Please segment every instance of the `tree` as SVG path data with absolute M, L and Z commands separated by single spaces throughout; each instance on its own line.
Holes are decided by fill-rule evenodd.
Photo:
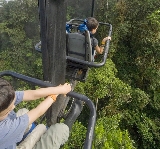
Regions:
M 121 117 L 121 115 L 113 115 L 115 116 L 108 117 L 104 117 L 97 120 L 97 122 L 95 130 L 95 139 L 93 145 L 93 149 L 117 149 L 121 148 L 130 149 L 135 149 L 134 145 L 134 141 L 132 140 L 131 139 L 127 130 L 122 130 L 119 128 L 119 124 Z
M 97 12 L 95 13 L 98 20 L 104 22 L 110 22 L 113 26 L 113 34 L 108 57 L 106 65 L 100 68 L 90 68 L 86 83 L 79 83 L 76 87 L 76 91 L 87 96 L 94 101 L 96 105 L 98 118 L 98 124 L 96 128 L 96 135 L 100 138 L 96 138 L 94 145 L 97 147 L 99 142 L 102 147 L 110 145 L 117 145 L 119 140 L 117 138 L 123 139 L 122 135 L 126 137 L 130 145 L 133 145 L 139 149 L 155 149 L 160 148 L 160 129 L 159 125 L 160 113 L 160 104 L 159 100 L 160 96 L 160 83 L 159 79 L 160 73 L 160 63 L 159 59 L 160 55 L 159 46 L 160 20 L 159 1 L 144 0 L 140 1 L 136 0 L 132 1 L 126 0 L 118 0 L 109 1 L 108 10 L 106 0 L 97 1 L 98 7 Z M 0 70 L 4 70 L 8 69 L 37 78 L 42 78 L 42 68 L 41 55 L 35 52 L 34 46 L 39 40 L 38 16 L 37 1 L 27 0 L 29 1 L 16 0 L 16 1 L 5 4 L 1 10 L 0 23 L 0 36 L 1 45 L 0 52 L 0 61 L 1 63 Z M 53 37 L 49 41 L 51 50 L 58 46 L 63 52 L 63 45 L 56 45 L 63 42 L 58 42 L 53 45 L 52 41 L 59 35 L 58 30 L 54 32 L 53 27 L 49 35 Z M 80 116 L 81 124 L 76 124 L 76 127 L 83 128 L 87 125 L 86 119 L 87 111 L 84 110 Z M 112 130 L 112 127 L 107 128 L 104 122 L 107 124 L 111 121 L 117 121 L 120 123 L 116 123 L 116 128 L 111 133 L 107 130 Z M 57 10 L 64 1 L 58 2 L 53 3 L 51 2 L 54 7 L 58 6 L 54 11 L 55 16 L 59 14 L 62 9 Z M 47 65 L 47 71 L 53 74 L 46 79 L 54 82 L 53 65 L 50 70 Z M 52 58 L 59 53 L 48 52 L 50 61 L 52 61 Z M 103 35 L 103 30 L 100 30 L 99 37 Z M 109 141 L 105 141 L 102 136 L 106 136 Z M 55 23 L 54 20 L 50 20 L 49 24 Z M 53 119 L 56 121 L 58 111 Z M 75 140 L 72 138 L 71 142 L 77 141 L 76 135 Z M 122 118 L 114 118 L 119 114 Z M 81 142 L 76 142 L 80 148 Z M 62 26 L 65 25 L 65 21 L 63 20 Z M 116 138 L 117 139 L 116 143 L 112 144 Z M 49 8 L 47 13 L 51 12 L 50 8 Z M 132 140 L 134 140 L 134 144 L 131 144 Z M 65 35 L 63 28 L 62 34 Z M 82 143 L 85 138 L 82 138 Z M 64 18 L 64 14 L 61 14 Z
M 160 1 L 147 1 L 145 0 L 141 1 L 133 0 L 135 1 L 122 0 L 110 2 L 110 6 L 108 10 L 106 10 L 106 1 L 97 1 L 100 7 L 97 11 L 98 13 L 96 14 L 99 19 L 103 19 L 107 16 L 108 21 L 113 25 L 114 29 L 112 39 L 113 43 L 112 55 L 113 55 L 112 59 L 117 69 L 117 77 L 124 83 L 125 83 L 131 87 L 130 93 L 131 99 L 128 100 L 129 102 L 118 107 L 118 109 L 123 111 L 124 116 L 121 127 L 129 130 L 131 136 L 137 143 L 137 148 L 146 148 L 150 149 L 150 147 L 155 148 L 159 148 L 159 137 L 157 137 L 159 133 L 159 104 L 158 100 L 159 96 L 159 68 L 160 64 L 159 57 L 159 45 L 159 34 L 160 30 L 159 25 L 159 11 Z M 145 125 L 140 125 L 145 122 Z
M 42 74 L 41 67 L 42 66 L 40 54 L 39 54 L 35 51 L 34 46 L 39 40 L 38 16 L 38 12 L 37 1 L 26 1 L 16 0 L 18 1 L 14 1 L 7 3 L 3 4 L 2 12 L 0 17 L 1 23 L 0 22 L 1 34 L 0 32 L 1 38 L 1 49 L 0 60 L 3 65 L 0 66 L 0 71 L 7 70 L 11 70 L 31 76 L 38 78 L 41 78 Z

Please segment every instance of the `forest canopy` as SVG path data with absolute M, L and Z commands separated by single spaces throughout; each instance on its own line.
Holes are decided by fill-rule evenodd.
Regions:
M 85 95 L 93 101 L 96 107 L 97 113 L 97 121 L 95 131 L 95 136 L 93 142 L 93 148 L 98 149 L 117 149 L 121 148 L 130 149 L 160 149 L 160 0 L 132 0 L 95 0 L 94 16 L 98 21 L 110 23 L 113 27 L 112 38 L 110 46 L 108 58 L 105 66 L 98 68 L 91 68 L 85 83 L 79 82 L 75 89 L 75 91 Z M 38 0 L 15 0 L 10 2 L 2 1 L 0 9 L 0 71 L 9 70 L 39 79 L 43 79 L 42 64 L 42 59 L 41 54 L 36 51 L 34 47 L 40 40 L 40 33 Z M 82 148 L 84 142 L 87 123 L 88 110 L 85 108 L 75 124 L 68 142 L 63 148 L 68 149 Z M 85 19 L 91 15 L 92 1 L 67 0 L 67 9 L 66 20 L 77 18 Z M 100 42 L 105 35 L 103 30 L 99 30 L 96 36 Z M 15 85 L 19 89 L 25 89 L 31 87 L 26 84 Z M 37 103 L 31 105 L 24 105 L 32 109 Z

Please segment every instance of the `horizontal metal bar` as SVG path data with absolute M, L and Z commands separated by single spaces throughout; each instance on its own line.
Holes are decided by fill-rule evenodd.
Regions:
M 90 110 L 89 121 L 87 129 L 86 137 L 84 145 L 84 149 L 91 149 L 92 147 L 92 142 L 94 131 L 96 120 L 96 112 L 95 107 L 93 103 L 87 96 L 86 96 L 72 91 L 68 93 L 67 96 L 69 96 L 85 102 L 89 109 Z M 27 76 L 11 71 L 2 71 L 4 72 L 0 72 L 0 75 L 1 77 L 6 76 L 11 76 L 11 77 L 19 79 L 35 85 L 37 85 L 41 87 L 49 87 L 54 86 L 51 83 L 47 82 L 45 82 L 41 80 Z

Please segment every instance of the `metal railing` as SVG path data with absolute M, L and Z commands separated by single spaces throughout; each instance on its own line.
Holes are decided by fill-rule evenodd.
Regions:
M 71 97 L 82 101 L 85 102 L 88 107 L 90 111 L 89 120 L 87 129 L 86 138 L 84 144 L 84 149 L 91 149 L 92 147 L 92 143 L 94 131 L 96 120 L 96 111 L 95 107 L 93 103 L 89 98 L 84 95 L 71 91 L 72 92 L 70 92 L 66 95 Z M 47 82 L 45 82 L 41 80 L 27 76 L 11 71 L 2 71 L 4 72 L 0 72 L 0 77 L 7 76 L 11 76 L 11 77 L 19 79 L 32 84 L 37 85 L 41 87 L 49 87 L 54 86 L 51 83 Z
M 106 62 L 109 50 L 110 40 L 107 40 L 104 48 L 104 54 L 100 63 L 94 62 L 92 62 L 81 60 L 80 59 L 69 56 L 66 56 L 66 59 L 69 60 L 85 65 L 89 67 L 99 67 L 103 66 Z M 81 19 L 72 19 L 66 23 L 69 25 L 73 25 L 78 26 L 81 24 L 79 23 L 83 23 L 85 21 Z M 107 35 L 111 37 L 112 29 L 112 25 L 108 23 L 99 22 L 99 25 L 106 25 L 104 26 L 109 27 L 108 33 L 109 34 Z

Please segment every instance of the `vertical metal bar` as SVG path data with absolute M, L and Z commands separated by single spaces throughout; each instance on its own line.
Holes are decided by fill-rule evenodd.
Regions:
M 59 0 L 61 1 L 55 0 L 39 0 L 44 2 L 40 2 L 40 6 L 41 10 L 40 9 L 41 19 L 41 30 L 42 50 L 42 58 L 43 68 L 44 80 L 50 82 L 54 85 L 64 84 L 65 80 L 66 60 L 66 32 L 65 28 L 66 20 L 66 4 L 65 0 Z M 57 101 L 52 105 L 46 113 L 47 119 L 47 124 L 49 125 L 57 123 L 57 118 L 60 112 L 64 106 L 63 105 L 65 104 L 65 100 L 63 96 L 59 96 Z
M 92 6 L 91 13 L 91 17 L 94 17 L 94 10 L 95 4 L 95 0 L 92 0 Z
M 49 66 L 48 56 L 49 54 L 48 55 L 47 44 L 47 28 L 46 24 L 47 26 L 46 20 L 47 22 L 46 18 L 47 20 L 46 15 L 46 2 L 47 4 L 46 0 L 39 0 L 39 9 L 40 25 L 40 29 L 41 45 L 42 58 L 43 70 L 43 76 L 44 80 L 47 80 L 48 82 L 49 78 L 49 72 L 48 74 Z

